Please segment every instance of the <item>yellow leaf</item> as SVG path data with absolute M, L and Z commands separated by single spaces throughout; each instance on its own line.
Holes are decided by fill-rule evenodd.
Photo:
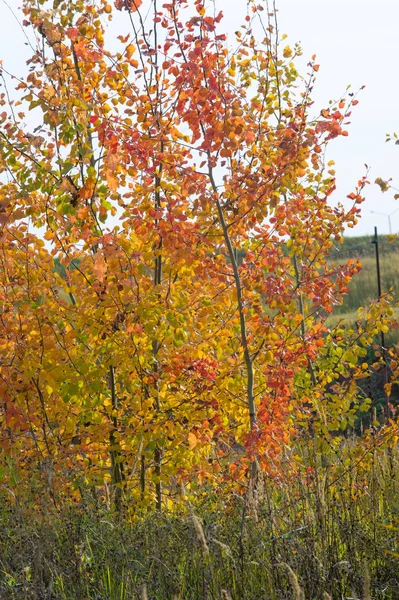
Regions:
M 106 176 L 107 184 L 110 190 L 112 191 L 116 191 L 118 187 L 119 182 L 118 179 L 111 171 L 107 170 L 105 174 Z
M 286 46 L 283 51 L 283 55 L 286 59 L 287 58 L 291 57 L 293 53 L 291 48 L 288 46 Z
M 191 431 L 188 435 L 189 449 L 192 450 L 196 447 L 198 443 L 198 439 L 194 433 L 192 432 Z
M 127 58 L 130 59 L 132 55 L 133 55 L 136 50 L 135 46 L 133 44 L 129 44 L 126 48 L 125 53 Z

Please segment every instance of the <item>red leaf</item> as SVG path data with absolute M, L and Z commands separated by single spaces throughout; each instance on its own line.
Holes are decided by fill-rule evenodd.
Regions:
M 210 17 L 204 17 L 203 20 L 203 24 L 204 28 L 208 31 L 213 31 L 215 30 L 214 19 Z
M 68 38 L 72 40 L 76 39 L 76 38 L 79 34 L 79 29 L 75 27 L 72 27 L 68 29 L 66 33 L 67 33 Z

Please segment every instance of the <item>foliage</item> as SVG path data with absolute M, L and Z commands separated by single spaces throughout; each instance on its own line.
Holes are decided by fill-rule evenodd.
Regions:
M 110 600 L 144 599 L 143 585 L 149 598 L 161 600 L 211 598 L 232 600 L 270 598 L 281 600 L 294 597 L 288 567 L 293 571 L 306 599 L 324 597 L 327 592 L 332 598 L 361 597 L 369 571 L 371 581 L 370 597 L 379 600 L 397 599 L 399 586 L 397 555 L 399 551 L 399 536 L 394 524 L 399 512 L 397 488 L 399 462 L 397 449 L 390 453 L 383 449 L 381 436 L 375 432 L 368 440 L 369 455 L 364 454 L 364 441 L 352 438 L 337 444 L 322 460 L 316 446 L 309 456 L 302 455 L 300 476 L 290 481 L 267 477 L 263 480 L 256 503 L 254 498 L 246 505 L 240 496 L 229 495 L 227 503 L 217 499 L 210 488 L 194 508 L 185 500 L 179 514 L 149 515 L 144 513 L 132 524 L 116 520 L 100 507 L 94 508 L 89 495 L 74 509 L 42 516 L 32 523 L 29 504 L 2 505 L 0 526 L 1 556 L 0 595 L 9 599 L 54 598 L 61 600 L 99 599 Z
M 298 76 L 293 59 L 301 50 L 283 45 L 272 14 L 251 2 L 233 50 L 227 43 L 221 13 L 207 11 L 202 1 L 173 0 L 159 8 L 156 2 L 118 1 L 118 39 L 108 43 L 107 24 L 117 17 L 108 2 L 23 0 L 24 24 L 35 40 L 28 75 L 17 84 L 18 101 L 2 93 L 0 169 L 1 243 L 0 290 L 1 316 L 2 480 L 18 501 L 27 494 L 34 494 L 37 509 L 47 507 L 49 499 L 57 509 L 90 493 L 92 501 L 132 516 L 140 507 L 171 507 L 183 482 L 192 496 L 199 485 L 218 485 L 241 495 L 266 473 L 275 476 L 304 430 L 328 440 L 354 426 L 358 411 L 368 411 L 371 401 L 357 386 L 370 372 L 363 359 L 377 334 L 388 330 L 394 315 L 387 298 L 380 298 L 365 314 L 359 330 L 327 329 L 324 318 L 341 300 L 360 264 L 352 260 L 331 266 L 328 257 L 333 244 L 341 243 L 344 228 L 356 224 L 366 178 L 348 195 L 352 208 L 331 204 L 335 171 L 323 158 L 328 141 L 348 134 L 344 127 L 357 100 L 350 93 L 313 118 L 311 93 L 319 66 L 311 59 L 307 81 Z M 31 133 L 25 122 L 30 112 L 40 123 Z M 293 477 L 298 466 L 293 460 L 288 474 Z M 393 417 L 387 404 L 386 417 Z

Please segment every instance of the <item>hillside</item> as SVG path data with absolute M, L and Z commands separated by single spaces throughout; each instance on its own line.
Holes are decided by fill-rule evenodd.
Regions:
M 345 237 L 343 244 L 337 247 L 336 251 L 330 258 L 335 262 L 351 259 L 360 259 L 362 267 L 361 271 L 352 281 L 349 287 L 349 291 L 344 300 L 343 304 L 335 308 L 334 315 L 348 317 L 351 313 L 355 318 L 357 309 L 376 299 L 378 291 L 375 244 L 373 242 L 375 236 L 364 236 L 360 237 Z M 399 274 L 399 238 L 390 236 L 378 236 L 379 247 L 381 281 L 382 293 L 390 293 L 394 296 L 398 294 Z

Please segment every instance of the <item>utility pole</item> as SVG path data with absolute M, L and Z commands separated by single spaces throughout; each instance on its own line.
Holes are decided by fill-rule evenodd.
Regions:
M 371 242 L 375 245 L 376 265 L 377 275 L 378 295 L 379 300 L 382 295 L 381 276 L 379 254 L 379 248 L 377 227 L 375 225 L 374 232 L 374 238 Z M 381 352 L 385 363 L 384 370 L 385 379 L 385 383 L 387 383 L 387 369 L 386 358 L 385 339 L 385 335 L 383 331 L 381 331 Z M 388 398 L 384 390 L 385 404 L 385 415 L 388 420 L 389 417 L 389 413 Z
M 380 299 L 382 295 L 381 276 L 380 266 L 379 253 L 379 247 L 377 227 L 375 225 L 374 232 L 374 238 L 371 242 L 375 245 L 376 263 L 377 276 L 378 294 L 378 298 Z M 385 340 L 384 333 L 385 332 L 381 331 L 381 345 L 384 350 L 385 348 Z
M 379 215 L 387 217 L 388 221 L 389 231 L 390 236 L 392 233 L 392 227 L 391 218 L 395 213 L 399 211 L 399 208 L 396 208 L 395 210 L 388 214 L 377 211 L 371 210 L 370 213 Z

